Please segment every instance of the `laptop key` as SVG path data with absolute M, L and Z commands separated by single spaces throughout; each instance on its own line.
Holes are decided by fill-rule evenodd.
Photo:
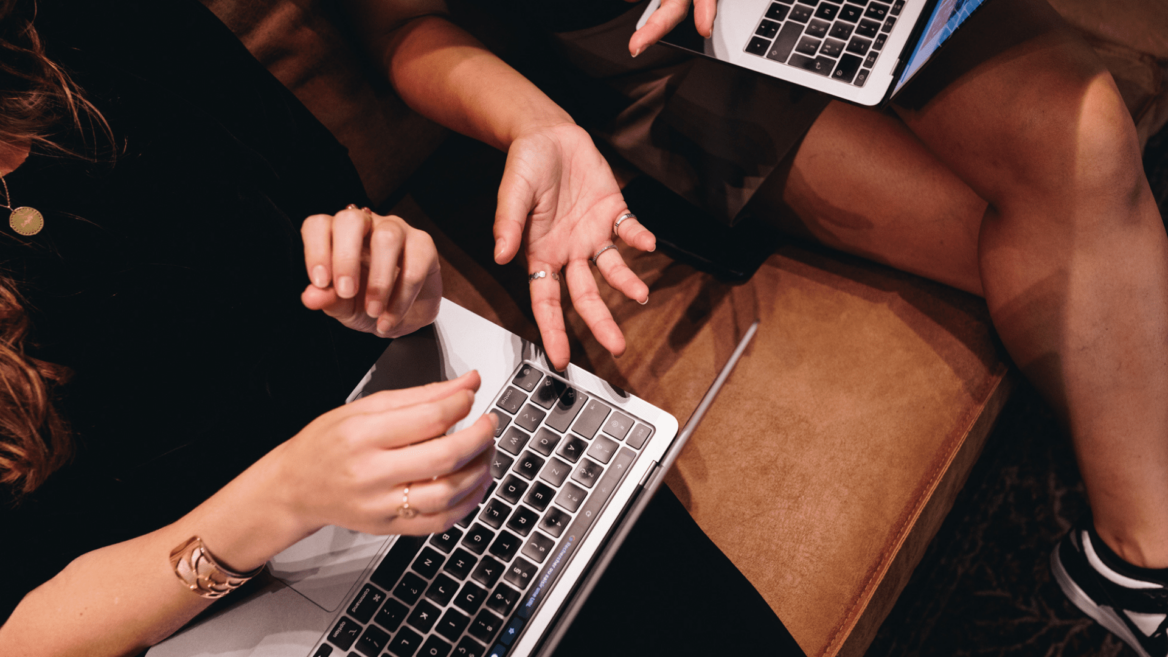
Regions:
M 507 563 L 518 551 L 522 544 L 522 540 L 514 535 L 507 531 L 501 531 L 489 548 L 489 553 L 497 557 Z
M 881 24 L 876 22 L 865 19 L 863 19 L 855 29 L 855 35 L 869 39 L 875 38 L 879 31 Z
M 428 547 L 426 547 L 414 562 L 412 566 L 413 570 L 420 574 L 427 579 L 432 579 L 439 569 L 444 561 L 444 557 L 436 551 Z
M 455 597 L 453 604 L 472 616 L 482 605 L 485 602 L 488 592 L 473 582 L 467 582 Z
M 452 642 L 456 641 L 469 624 L 470 618 L 454 609 L 448 609 L 439 621 L 435 631 Z
M 495 413 L 498 422 L 493 436 L 497 439 L 501 436 L 506 428 L 510 423 L 511 417 L 505 413 Z
M 509 414 L 514 415 L 520 408 L 527 397 L 527 395 L 514 387 L 508 386 L 496 403 L 497 406 L 505 411 Z
M 500 583 L 491 595 L 486 604 L 487 608 L 504 617 L 507 615 L 519 598 L 519 592 L 504 584 Z
M 415 574 L 411 572 L 407 572 L 394 590 L 393 595 L 408 604 L 412 604 L 417 601 L 426 586 L 426 582 Z
M 531 563 L 520 557 L 515 559 L 510 565 L 507 572 L 504 577 L 505 581 L 513 585 L 521 591 L 525 590 L 534 578 L 537 571 L 538 567 Z
M 851 83 L 862 62 L 861 58 L 847 53 L 841 59 L 839 64 L 833 74 L 831 78 Z
M 859 21 L 863 12 L 863 8 L 854 6 L 849 4 L 842 7 L 839 17 L 840 19 L 851 23 L 855 23 Z
M 472 570 L 478 559 L 472 554 L 459 547 L 451 556 L 447 563 L 443 571 L 462 581 Z
M 370 577 L 370 581 L 378 586 L 383 590 L 391 590 L 421 548 L 425 537 L 400 536 Z
M 368 623 L 373 615 L 386 599 L 386 594 L 371 585 L 365 584 L 346 612 L 361 623 Z
M 505 454 L 501 454 L 497 450 L 491 462 L 491 474 L 496 479 L 502 478 L 510 468 L 514 460 Z
M 511 512 L 511 507 L 507 506 L 501 499 L 490 499 L 483 507 L 482 513 L 479 516 L 479 520 L 497 530 L 503 523 Z
M 586 442 L 575 436 L 571 436 L 559 450 L 558 455 L 571 463 L 575 464 L 585 452 L 588 446 Z
M 451 651 L 451 645 L 446 643 L 436 636 L 430 636 L 423 645 L 419 655 L 423 657 L 447 657 Z
M 866 81 L 870 73 L 870 69 L 862 69 L 857 75 L 853 82 L 854 85 L 857 86 L 862 87 Z
M 362 631 L 362 626 L 351 619 L 342 616 L 328 636 L 329 641 L 344 651 L 349 649 L 357 639 Z
M 598 400 L 592 399 L 585 407 L 572 427 L 573 432 L 582 436 L 588 439 L 592 439 L 609 413 L 609 408 Z
M 494 586 L 503 573 L 504 565 L 491 557 L 484 557 L 472 573 L 471 578 L 485 587 L 489 588 Z
M 800 40 L 795 49 L 797 53 L 813 56 L 817 53 L 821 42 L 821 40 L 805 36 L 800 39 Z M 792 57 L 791 65 L 797 65 L 793 63 L 794 57 Z
M 460 544 L 473 552 L 480 555 L 484 552 L 494 537 L 494 533 L 481 524 L 475 524 L 467 533 Z
M 879 34 L 876 38 L 871 48 L 878 50 L 882 50 L 887 38 L 887 34 Z
M 587 488 L 591 488 L 602 473 L 604 468 L 596 463 L 588 459 L 584 459 L 578 466 L 576 470 L 572 475 L 572 479 Z
M 531 398 L 532 401 L 546 409 L 550 409 L 559 398 L 562 393 L 568 386 L 563 382 L 548 375 L 538 384 Z
M 899 16 L 900 13 L 904 6 L 905 2 L 904 0 L 895 0 L 892 5 L 890 12 L 892 16 Z
M 535 435 L 530 447 L 544 456 L 550 455 L 561 439 L 560 435 L 546 428 L 541 427 Z
M 540 523 L 540 528 L 554 538 L 558 538 L 563 532 L 567 525 L 571 520 L 571 515 L 553 505 L 547 512 Z
M 859 36 L 854 36 L 846 48 L 847 52 L 862 57 L 866 55 L 872 42 L 867 39 L 862 38 Z
M 813 17 L 813 8 L 802 4 L 797 4 L 792 9 L 789 16 L 789 20 L 798 23 L 805 24 Z
M 889 5 L 876 2 L 872 2 L 867 8 L 864 15 L 868 18 L 878 21 L 883 21 L 888 15 L 890 7 Z
M 523 555 L 538 563 L 542 563 L 554 546 L 555 541 L 538 532 L 534 532 L 529 540 L 523 549 Z
M 778 22 L 764 19 L 756 30 L 755 34 L 764 39 L 772 39 L 777 35 L 780 26 Z M 753 53 L 757 55 L 761 53 Z
M 896 22 L 896 18 L 889 16 L 885 21 L 881 29 L 881 33 L 889 33 L 894 26 Z
M 849 39 L 855 26 L 845 23 L 836 21 L 829 33 L 829 36 L 840 41 L 845 42 Z
M 390 632 L 396 631 L 397 629 L 409 614 L 409 607 L 394 599 L 390 598 L 374 617 L 373 622 Z
M 515 511 L 507 523 L 507 528 L 515 532 L 521 536 L 526 536 L 535 525 L 538 519 L 538 515 L 525 507 L 519 506 Z
M 355 645 L 357 651 L 369 657 L 377 657 L 386 646 L 390 638 L 390 634 L 386 632 L 374 625 L 367 628 L 362 634 Z
M 615 411 L 603 428 L 605 433 L 612 436 L 618 440 L 623 440 L 633 424 L 633 420 L 628 416 Z
M 468 628 L 468 634 L 473 637 L 487 643 L 501 630 L 502 619 L 488 611 L 482 610 Z
M 545 484 L 537 481 L 532 486 L 531 490 L 526 497 L 524 501 L 537 510 L 542 512 L 552 500 L 555 494 L 554 490 Z
M 459 586 L 458 582 L 445 574 L 439 574 L 431 584 L 426 592 L 425 597 L 440 606 L 445 606 L 451 601 L 458 590 Z
M 619 444 L 613 440 L 602 436 L 595 441 L 592 446 L 587 452 L 588 456 L 603 464 L 607 464 L 619 448 Z
M 867 68 L 871 68 L 875 63 L 879 55 L 879 52 L 874 50 L 870 50 L 867 55 L 864 61 L 863 66 Z
M 422 636 L 407 627 L 403 627 L 392 639 L 388 648 L 389 652 L 396 657 L 412 657 L 418 649 L 422 641 Z
M 838 4 L 826 3 L 821 4 L 815 13 L 815 17 L 828 21 L 834 20 L 841 8 Z
M 777 39 L 776 39 L 766 57 L 773 60 L 781 63 L 785 63 L 798 40 L 802 32 L 803 26 L 799 24 L 790 22 L 783 25 Z
M 569 426 L 586 403 L 590 397 L 573 388 L 567 388 L 553 407 L 546 421 L 546 425 L 561 433 L 566 432 Z
M 331 657 L 333 650 L 333 646 L 329 644 L 325 643 L 320 645 L 314 653 L 312 657 Z
M 546 461 L 529 450 L 520 458 L 517 461 L 514 468 L 514 472 L 529 481 L 535 477 Z
M 540 424 L 546 415 L 545 411 L 541 410 L 532 404 L 526 404 L 514 420 L 515 424 L 529 431 L 534 431 Z
M 499 497 L 512 504 L 517 504 L 528 487 L 528 484 L 521 479 L 513 475 L 509 475 L 503 482 L 499 490 Z
M 560 486 L 571 472 L 571 466 L 555 458 L 551 458 L 541 472 L 539 477 L 556 487 Z
M 629 446 L 635 449 L 640 449 L 652 434 L 652 429 L 648 425 L 637 423 L 633 429 L 625 442 Z M 841 43 L 841 49 L 843 44 Z
M 449 553 L 457 544 L 462 535 L 462 531 L 455 527 L 454 526 L 442 533 L 436 533 L 431 536 L 430 543 L 445 553 Z
M 513 455 L 519 455 L 530 439 L 530 435 L 520 430 L 515 426 L 511 426 L 497 443 L 499 448 Z
M 776 21 L 781 22 L 785 19 L 790 9 L 790 0 L 784 0 L 787 4 L 772 3 L 766 13 L 766 18 Z
M 453 657 L 483 657 L 486 649 L 477 643 L 469 637 L 464 637 L 454 650 Z
M 540 381 L 544 375 L 540 371 L 531 365 L 527 364 L 522 364 L 512 383 L 512 384 L 530 393 Z
M 423 633 L 429 632 L 438 620 L 442 610 L 425 600 L 421 600 L 407 620 L 407 624 L 417 629 Z
M 588 493 L 587 491 L 569 482 L 555 499 L 556 504 L 572 512 L 576 512 Z
M 817 19 L 813 19 L 807 26 L 804 32 L 805 35 L 821 39 L 826 36 L 830 27 L 830 22 Z

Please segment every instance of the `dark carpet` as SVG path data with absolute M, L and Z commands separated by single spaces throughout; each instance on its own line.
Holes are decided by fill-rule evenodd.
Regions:
M 1007 405 L 960 497 L 867 653 L 869 657 L 953 656 L 1054 657 L 1105 656 L 1135 657 L 1136 653 L 1076 609 L 1062 594 L 1049 571 L 1050 550 L 1057 540 L 1088 511 L 1083 485 L 1068 441 L 1048 407 L 1028 385 L 1023 384 Z M 1145 168 L 1163 216 L 1168 216 L 1168 130 L 1152 138 L 1145 152 Z

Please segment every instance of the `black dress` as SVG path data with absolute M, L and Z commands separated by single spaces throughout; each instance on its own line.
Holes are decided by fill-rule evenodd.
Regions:
M 149 532 L 179 518 L 318 415 L 339 405 L 387 343 L 303 307 L 298 296 L 307 284 L 299 226 L 304 217 L 367 202 L 355 169 L 331 134 L 202 5 L 187 1 L 41 0 L 36 25 L 51 57 L 67 68 L 114 129 L 114 146 L 97 139 L 96 162 L 36 152 L 6 179 L 15 206 L 32 206 L 45 214 L 45 229 L 33 237 L 22 237 L 0 222 L 0 268 L 25 297 L 33 326 L 31 355 L 72 370 L 61 405 L 79 444 L 73 461 L 17 506 L 0 499 L 0 563 L 9 564 L 0 592 L 0 621 L 7 618 L 21 597 L 84 552 Z M 76 134 L 64 137 L 70 146 L 95 152 Z

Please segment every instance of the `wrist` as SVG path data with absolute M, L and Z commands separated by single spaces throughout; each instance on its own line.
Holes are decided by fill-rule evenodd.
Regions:
M 517 140 L 539 134 L 553 133 L 565 130 L 581 129 L 569 115 L 557 106 L 555 106 L 555 112 L 550 110 L 542 112 L 534 113 L 518 123 L 509 130 L 504 139 L 504 150 L 509 148 Z

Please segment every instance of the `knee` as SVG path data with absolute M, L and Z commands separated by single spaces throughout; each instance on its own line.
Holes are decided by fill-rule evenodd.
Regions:
M 1110 75 L 1102 73 L 1080 79 L 1066 81 L 1055 90 L 1048 90 L 1029 112 L 1018 112 L 1007 135 L 1009 156 L 1006 160 L 1008 171 L 995 204 L 999 207 L 1020 204 L 1065 209 L 1117 209 L 1134 207 L 1144 186 L 1144 180 L 1137 136 L 1131 116 Z

